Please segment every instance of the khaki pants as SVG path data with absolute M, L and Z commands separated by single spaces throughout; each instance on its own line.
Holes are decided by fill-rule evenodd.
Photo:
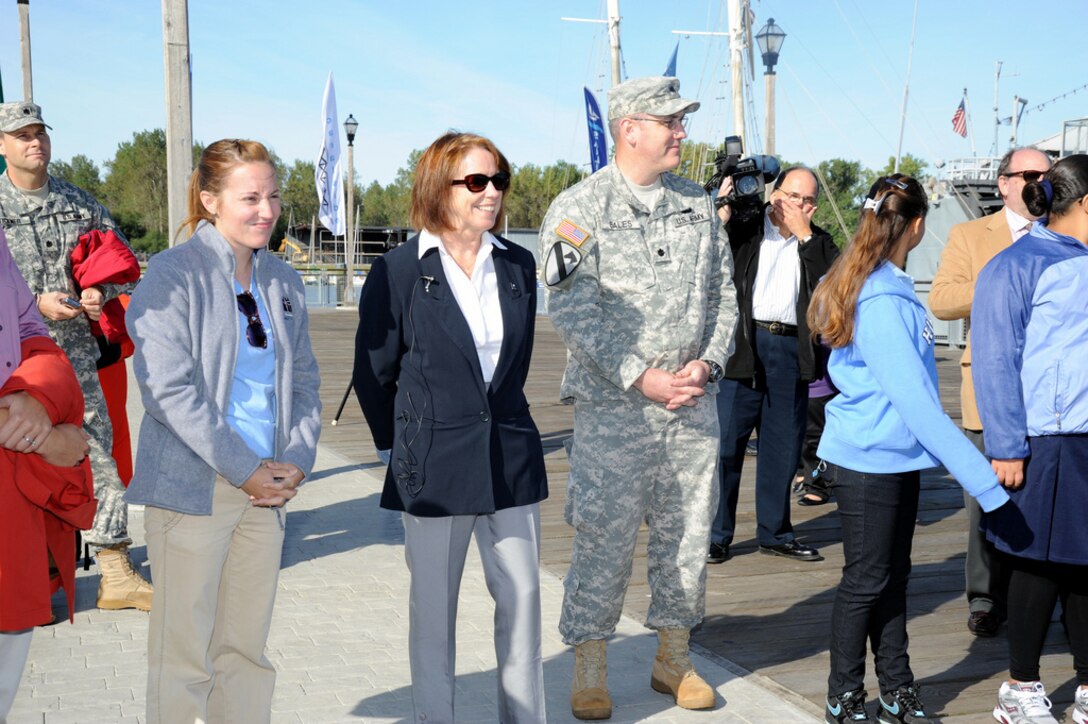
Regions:
M 147 548 L 155 587 L 150 618 L 148 656 L 147 717 L 150 723 L 222 722 L 232 724 L 269 722 L 276 673 L 264 652 L 270 627 L 284 536 L 276 510 L 251 506 L 246 492 L 217 477 L 211 516 L 191 515 L 149 506 L 144 511 Z

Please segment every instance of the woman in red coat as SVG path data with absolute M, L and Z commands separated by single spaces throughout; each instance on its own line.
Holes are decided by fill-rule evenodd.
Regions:
M 52 342 L 36 309 L 35 299 L 12 261 L 4 236 L 0 231 L 0 721 L 4 720 L 15 696 L 28 653 L 32 628 L 52 620 L 50 597 L 59 585 L 65 588 L 71 617 L 74 600 L 75 554 L 72 532 L 90 526 L 96 507 L 86 455 L 88 448 L 82 428 L 83 400 L 80 387 L 66 355 Z

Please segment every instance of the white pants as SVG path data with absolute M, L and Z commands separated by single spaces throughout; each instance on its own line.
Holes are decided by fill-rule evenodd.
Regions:
M 426 720 L 428 724 L 452 724 L 454 717 L 455 634 L 459 589 L 470 539 L 475 534 L 489 591 L 496 604 L 494 637 L 498 671 L 499 719 L 503 724 L 546 721 L 541 644 L 541 619 L 539 586 L 540 522 L 539 505 L 533 504 L 488 514 L 427 518 L 403 514 L 406 559 L 411 573 L 409 650 L 415 722 Z
M 232 724 L 269 723 L 276 672 L 265 655 L 279 571 L 284 534 L 277 509 L 252 506 L 246 492 L 217 477 L 213 498 L 213 513 L 209 516 L 191 515 L 149 506 L 144 511 L 148 555 L 155 586 L 149 628 L 147 700 L 147 717 L 150 724 L 203 722 Z
M 33 630 L 32 628 L 21 631 L 9 632 L 0 632 L 0 724 L 4 723 L 17 693 L 28 656 Z

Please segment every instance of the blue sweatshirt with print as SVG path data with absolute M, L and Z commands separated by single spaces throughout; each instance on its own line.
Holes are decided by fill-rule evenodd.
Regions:
M 1003 505 L 1009 499 L 988 463 L 944 412 L 939 399 L 934 351 L 934 335 L 925 310 L 913 291 L 913 279 L 886 260 L 868 277 L 859 294 L 853 339 L 847 346 L 832 350 L 828 368 L 832 380 L 841 393 L 826 406 L 826 423 L 817 454 L 827 461 L 858 472 L 895 473 L 931 468 L 942 463 L 987 513 Z

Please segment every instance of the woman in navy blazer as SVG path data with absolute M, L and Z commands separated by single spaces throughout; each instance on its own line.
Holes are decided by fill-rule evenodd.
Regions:
M 499 675 L 499 719 L 504 722 L 545 722 L 539 589 L 539 502 L 548 496 L 542 446 L 524 392 L 534 337 L 536 305 L 535 261 L 529 252 L 492 234 L 510 181 L 510 164 L 490 141 L 477 135 L 449 132 L 434 142 L 419 160 L 411 202 L 411 222 L 422 233 L 374 262 L 361 295 L 353 384 L 382 460 L 388 463 L 381 507 L 404 512 L 406 558 L 411 574 L 409 651 L 416 721 L 453 722 L 454 712 L 455 627 L 459 584 L 470 539 L 476 537 L 489 590 L 496 602 L 495 641 Z

